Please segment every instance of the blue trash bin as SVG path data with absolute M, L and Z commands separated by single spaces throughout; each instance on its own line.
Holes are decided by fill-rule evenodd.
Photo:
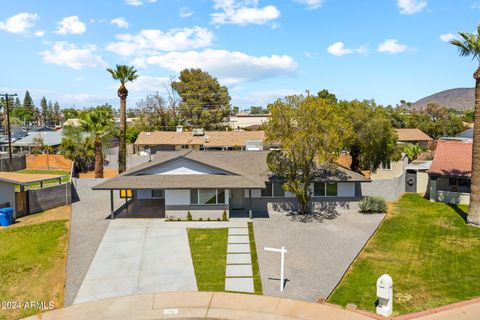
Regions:
M 8 207 L 6 208 L 1 208 L 0 211 L 0 225 L 3 226 L 8 226 L 12 224 L 12 221 L 13 209 Z

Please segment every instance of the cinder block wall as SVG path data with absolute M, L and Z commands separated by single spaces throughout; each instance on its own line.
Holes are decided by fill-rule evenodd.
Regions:
M 70 171 L 72 166 L 72 161 L 66 158 L 62 155 L 40 154 L 38 155 L 32 154 L 26 156 L 26 168 L 33 170 L 61 170 Z

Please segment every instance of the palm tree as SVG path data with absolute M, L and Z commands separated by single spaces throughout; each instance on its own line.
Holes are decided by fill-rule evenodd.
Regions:
M 95 164 L 95 178 L 103 178 L 103 152 L 102 148 L 103 142 L 102 142 L 105 137 L 113 131 L 114 125 L 113 115 L 111 111 L 103 107 L 98 107 L 85 113 L 82 118 L 81 123 L 82 129 L 87 132 L 94 135 Z
M 107 68 L 107 70 L 112 76 L 114 80 L 120 80 L 120 86 L 117 92 L 120 99 L 120 123 L 119 127 L 120 131 L 119 148 L 119 155 L 118 164 L 120 174 L 126 170 L 126 130 L 127 126 L 126 121 L 126 100 L 128 95 L 128 91 L 125 85 L 128 82 L 132 82 L 138 78 L 137 71 L 133 66 L 120 65 L 116 65 L 116 69 Z
M 450 43 L 458 48 L 461 57 L 471 56 L 478 61 L 479 65 L 473 75 L 476 82 L 475 91 L 474 131 L 473 138 L 473 142 L 471 182 L 471 189 L 469 211 L 467 222 L 473 225 L 480 226 L 480 23 L 477 28 L 477 33 L 459 32 L 460 39 L 451 40 Z

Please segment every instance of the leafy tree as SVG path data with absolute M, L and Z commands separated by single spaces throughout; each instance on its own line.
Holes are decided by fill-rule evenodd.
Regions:
M 322 99 L 326 100 L 330 103 L 336 104 L 338 100 L 337 99 L 335 94 L 329 92 L 328 90 L 324 89 L 317 93 L 317 96 Z
M 338 125 L 341 120 L 334 111 L 334 106 L 328 100 L 315 97 L 292 96 L 279 100 L 269 106 L 271 117 L 265 129 L 267 141 L 278 143 L 282 145 L 282 151 L 274 151 L 269 154 L 267 159 L 268 165 L 271 171 L 284 179 L 283 189 L 295 194 L 299 204 L 299 213 L 304 214 L 309 211 L 309 203 L 311 196 L 310 186 L 315 176 L 321 173 L 320 168 L 326 168 L 333 163 L 341 148 L 341 131 Z
M 180 106 L 180 114 L 187 124 L 194 126 L 201 126 L 207 128 L 215 128 L 219 127 L 225 117 L 229 115 L 230 111 L 230 96 L 226 87 L 219 84 L 218 80 L 200 69 L 185 69 L 180 72 L 179 80 L 171 83 L 172 87 L 182 99 Z
M 412 161 L 418 158 L 422 151 L 421 147 L 417 144 L 408 144 L 403 147 L 403 151 L 411 161 Z
M 140 131 L 137 127 L 133 126 L 129 126 L 127 129 L 126 136 L 127 143 L 132 144 L 136 141 L 140 132 Z
M 118 160 L 119 170 L 120 174 L 126 170 L 126 131 L 127 127 L 126 118 L 126 100 L 128 95 L 128 91 L 125 84 L 129 82 L 132 82 L 138 78 L 137 71 L 133 66 L 120 65 L 116 65 L 116 69 L 107 68 L 107 70 L 111 75 L 114 80 L 118 80 L 120 82 L 120 86 L 118 90 L 117 89 L 117 94 L 120 99 L 120 123 L 119 127 L 120 131 L 119 142 L 119 158 Z
M 47 124 L 48 106 L 48 105 L 47 101 L 45 97 L 42 97 L 40 104 L 41 110 L 41 115 L 42 123 L 45 127 Z
M 103 178 L 103 140 L 109 135 L 110 135 L 114 127 L 114 121 L 112 111 L 103 106 L 99 106 L 82 114 L 81 123 L 82 129 L 87 133 L 93 135 L 95 154 L 95 178 Z
M 94 139 L 89 135 L 85 134 L 82 127 L 65 126 L 63 129 L 63 136 L 60 148 L 60 153 L 74 162 L 75 168 L 77 171 L 82 172 L 88 171 L 93 169 L 95 164 L 95 156 Z
M 135 122 L 134 125 L 139 131 L 168 130 L 174 130 L 179 121 L 175 105 L 171 105 L 170 100 L 165 99 L 157 93 L 148 95 L 143 99 L 137 102 L 136 106 L 139 111 L 139 121 Z
M 480 115 L 480 35 L 480 24 L 478 24 L 476 33 L 463 32 L 459 32 L 461 39 L 453 39 L 450 43 L 458 48 L 461 57 L 472 56 L 479 64 L 473 75 L 476 84 L 475 89 L 475 109 L 473 141 L 473 155 L 472 162 L 471 185 L 469 212 L 467 219 L 468 223 L 476 225 L 480 225 Z
M 252 106 L 250 109 L 250 114 L 255 115 L 267 114 L 269 113 L 268 109 L 265 109 L 260 106 Z
M 79 114 L 79 111 L 77 109 L 71 108 L 65 108 L 67 109 L 63 109 L 63 117 L 65 121 L 69 119 L 73 119 L 78 118 Z
M 25 93 L 24 99 L 23 101 L 24 117 L 26 121 L 31 122 L 34 120 L 34 114 L 35 106 L 28 90 Z
M 339 124 L 342 128 L 343 132 L 343 146 L 349 153 L 352 158 L 351 170 L 361 173 L 361 169 L 374 171 L 380 167 L 386 160 L 398 160 L 400 156 L 397 146 L 397 136 L 383 107 L 379 107 L 372 101 L 362 101 L 340 101 L 336 106 L 336 113 L 343 118 Z
M 231 114 L 234 115 L 238 114 L 239 112 L 240 111 L 238 106 L 234 106 L 232 109 L 232 110 Z

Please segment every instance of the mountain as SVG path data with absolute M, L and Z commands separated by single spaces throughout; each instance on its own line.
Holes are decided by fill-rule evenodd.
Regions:
M 441 106 L 457 110 L 474 110 L 474 88 L 458 88 L 442 91 L 421 99 L 413 103 L 413 108 L 417 110 L 422 109 L 426 107 L 428 103 L 435 103 Z

